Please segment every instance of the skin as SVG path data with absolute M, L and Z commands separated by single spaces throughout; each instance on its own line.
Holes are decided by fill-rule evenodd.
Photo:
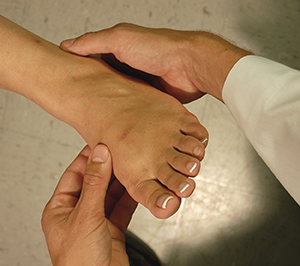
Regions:
M 45 208 L 42 218 L 42 226 L 47 242 L 50 255 L 54 266 L 99 265 L 103 266 L 110 265 L 129 265 L 128 259 L 125 248 L 125 232 L 137 205 L 128 194 L 122 185 L 112 175 L 112 158 L 106 145 L 99 145 L 92 151 L 88 146 L 84 148 L 78 156 L 68 168 L 62 176 L 56 189 L 52 197 Z
M 187 111 L 178 100 L 154 88 L 147 83 L 120 73 L 98 58 L 85 58 L 66 53 L 55 45 L 25 30 L 7 19 L 0 17 L 0 33 L 3 40 L 0 44 L 2 54 L 0 68 L 0 87 L 21 94 L 36 103 L 53 116 L 75 128 L 92 148 L 99 143 L 105 143 L 109 148 L 113 158 L 113 170 L 116 177 L 125 187 L 134 200 L 145 205 L 157 218 L 167 218 L 174 214 L 179 207 L 181 198 L 190 196 L 195 188 L 195 182 L 188 177 L 193 177 L 198 174 L 206 145 L 208 134 L 206 130 L 199 122 L 196 117 Z M 185 191 L 181 190 L 188 185 Z
M 109 57 L 108 62 L 116 68 L 139 77 L 154 85 L 161 90 L 167 92 L 182 102 L 188 102 L 196 99 L 208 93 L 222 101 L 222 89 L 227 76 L 234 65 L 239 59 L 251 53 L 234 46 L 217 36 L 206 32 L 184 32 L 165 29 L 151 29 L 129 24 L 120 24 L 112 28 L 93 33 L 88 33 L 76 39 L 63 41 L 60 47 L 69 52 L 85 56 L 90 54 L 109 53 L 113 54 L 114 58 Z M 172 119 L 172 114 L 168 119 Z
M 87 33 L 75 39 L 67 40 L 61 43 L 61 48 L 69 52 L 81 55 L 97 54 L 102 53 L 112 53 L 120 62 L 125 63 L 131 67 L 151 75 L 147 79 L 151 84 L 175 97 L 183 103 L 187 103 L 200 97 L 207 93 L 222 101 L 222 91 L 224 83 L 230 71 L 237 61 L 243 57 L 252 54 L 252 53 L 235 46 L 218 36 L 211 33 L 198 31 L 180 31 L 168 29 L 156 29 L 148 28 L 126 23 L 121 23 L 111 28 L 95 32 Z

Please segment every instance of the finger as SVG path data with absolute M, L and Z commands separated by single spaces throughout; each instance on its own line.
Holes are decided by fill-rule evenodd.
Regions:
M 91 151 L 91 149 L 87 146 L 86 146 L 66 170 L 62 176 L 54 192 L 53 197 L 58 196 L 62 197 L 64 195 L 72 196 L 78 198 L 80 194 L 80 192 L 82 188 L 82 182 L 89 155 L 90 155 Z M 63 204 L 67 204 L 70 206 L 66 200 Z
M 85 33 L 81 36 L 74 39 L 70 39 L 63 41 L 60 45 L 61 49 L 70 52 L 80 55 L 86 56 L 87 55 L 94 54 L 107 53 L 111 53 L 111 46 L 107 45 L 109 40 L 108 37 L 109 37 L 108 30 L 101 30 L 103 31 Z
M 82 210 L 85 216 L 89 216 L 102 218 L 104 218 L 96 214 L 104 214 L 104 205 L 106 194 L 107 189 L 109 184 L 112 173 L 112 162 L 110 154 L 108 149 L 104 144 L 100 144 L 95 147 L 90 156 L 88 162 L 84 176 L 83 180 L 82 193 L 81 191 L 80 201 L 78 205 Z
M 114 178 L 113 182 L 110 183 L 108 188 L 107 191 L 105 201 L 105 213 L 106 217 L 109 217 L 114 209 L 114 208 L 117 203 L 121 198 L 125 192 L 126 190 L 124 186 L 120 183 L 118 179 Z
M 70 211 L 72 209 L 77 205 L 78 199 L 81 190 L 84 173 L 86 166 L 91 150 L 88 146 L 86 146 L 68 168 L 62 176 L 56 188 L 52 197 L 47 204 L 44 210 L 42 217 L 42 227 L 45 234 L 47 235 L 47 231 L 51 226 L 52 221 L 59 215 L 61 220 L 62 217 L 61 214 L 67 215 L 66 210 Z
M 115 206 L 114 209 L 109 218 L 110 221 L 123 232 L 125 232 L 129 224 L 133 214 L 137 206 L 137 204 L 129 195 L 126 190 L 125 192 Z

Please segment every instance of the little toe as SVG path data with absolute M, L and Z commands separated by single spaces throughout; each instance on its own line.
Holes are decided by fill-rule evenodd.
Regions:
M 192 136 L 198 139 L 204 146 L 205 147 L 207 147 L 209 136 L 208 132 L 205 127 L 201 125 L 197 118 L 194 116 L 190 116 L 188 120 L 187 118 L 182 124 L 180 129 L 182 133 L 183 133 L 186 135 Z
M 175 171 L 170 165 L 166 164 L 159 169 L 158 178 L 162 184 L 164 184 L 167 188 L 175 193 L 178 197 L 185 198 L 189 197 L 193 192 L 196 186 L 194 180 L 191 179 L 182 174 Z
M 181 199 L 175 194 L 156 180 L 152 179 L 147 179 L 132 187 L 132 189 L 128 189 L 129 194 L 131 195 L 133 199 L 140 203 L 148 209 L 156 218 L 163 219 L 169 218 L 171 216 L 176 213 L 179 208 L 181 203 Z
M 195 137 L 183 135 L 180 133 L 179 139 L 175 145 L 174 144 L 174 148 L 175 148 L 181 152 L 192 156 L 195 157 L 201 161 L 204 157 L 205 153 L 205 148 L 203 144 L 197 139 Z
M 200 162 L 198 159 L 174 149 L 170 149 L 167 155 L 166 159 L 169 165 L 175 170 L 181 173 L 186 176 L 189 176 L 194 177 L 199 173 L 200 169 Z

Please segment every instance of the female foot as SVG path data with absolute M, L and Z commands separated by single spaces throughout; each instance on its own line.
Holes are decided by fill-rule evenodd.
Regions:
M 81 106 L 75 106 L 73 110 L 81 110 L 76 113 L 76 118 L 80 123 L 74 126 L 90 145 L 94 146 L 100 142 L 105 143 L 112 153 L 114 174 L 125 187 L 134 200 L 144 205 L 158 218 L 166 218 L 174 214 L 180 206 L 180 198 L 189 197 L 195 188 L 195 182 L 189 178 L 197 175 L 200 168 L 200 162 L 203 158 L 208 135 L 206 129 L 202 126 L 194 115 L 187 111 L 183 105 L 174 98 L 158 90 L 143 82 L 119 73 L 101 61 L 98 64 L 99 73 L 88 77 L 77 83 L 80 88 L 78 96 Z

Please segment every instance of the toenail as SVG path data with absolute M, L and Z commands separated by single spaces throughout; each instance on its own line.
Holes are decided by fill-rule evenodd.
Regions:
M 180 187 L 179 188 L 180 193 L 182 193 L 191 185 L 187 183 L 182 183 Z
M 195 156 L 199 156 L 201 153 L 201 148 L 202 147 L 198 146 L 194 149 L 193 153 Z
M 172 199 L 174 197 L 168 194 L 165 194 L 160 197 L 159 198 L 157 201 L 157 206 L 163 209 L 166 209 L 168 201 Z
M 197 167 L 197 163 L 191 162 L 187 164 L 187 170 L 190 172 L 188 173 L 192 173 L 195 169 Z
M 205 144 L 208 140 L 208 138 L 206 137 L 200 141 L 202 142 L 200 143 Z

